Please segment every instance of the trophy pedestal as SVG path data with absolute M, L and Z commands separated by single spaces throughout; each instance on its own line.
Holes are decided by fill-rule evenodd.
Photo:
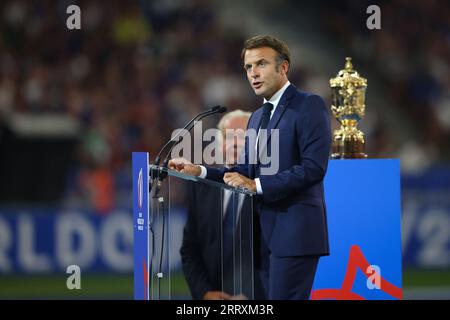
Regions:
M 327 210 L 329 237 L 331 255 L 321 258 L 318 266 L 310 299 L 339 300 L 351 300 L 356 299 L 379 300 L 402 299 L 402 255 L 401 230 L 400 163 L 398 159 L 369 159 L 365 160 L 330 160 L 324 182 L 324 188 Z
M 331 158 L 334 159 L 366 159 L 367 155 L 364 151 L 364 145 L 365 145 L 363 141 L 343 141 L 337 140 L 333 141 Z
M 331 159 L 366 159 L 367 155 L 365 152 L 365 141 L 363 132 L 362 132 L 356 128 L 356 121 L 352 121 L 344 120 L 340 129 L 335 131 L 334 134 L 332 146 L 332 150 Z

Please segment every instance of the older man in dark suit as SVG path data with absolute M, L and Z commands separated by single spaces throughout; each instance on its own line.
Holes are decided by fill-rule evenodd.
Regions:
M 226 215 L 232 214 L 226 210 L 234 205 L 239 213 L 250 213 L 251 218 L 252 206 L 251 199 L 242 195 L 232 195 L 230 191 L 224 190 L 200 183 L 190 183 L 188 197 L 188 219 L 184 229 L 182 246 L 180 251 L 182 259 L 183 270 L 193 298 L 198 299 L 209 299 L 216 300 L 237 298 L 240 294 L 250 294 L 246 291 L 251 291 L 255 298 L 264 298 L 259 278 L 249 283 L 250 279 L 239 280 L 236 285 L 237 272 L 247 271 L 247 275 L 252 274 L 253 265 L 236 268 L 233 264 L 238 261 L 243 262 L 241 257 L 233 257 L 227 249 L 226 239 L 222 238 L 225 229 L 224 222 Z M 251 113 L 238 110 L 225 114 L 217 125 L 221 133 L 219 137 L 226 166 L 230 167 L 235 165 L 245 143 L 244 134 L 239 134 L 239 130 L 244 133 Z M 252 230 L 248 230 L 252 224 L 247 220 L 240 225 L 235 227 L 241 232 L 234 239 L 240 241 L 239 246 L 254 242 L 249 237 L 253 236 Z M 226 135 L 227 130 L 231 130 L 232 134 Z M 257 287 L 252 288 L 249 284 Z

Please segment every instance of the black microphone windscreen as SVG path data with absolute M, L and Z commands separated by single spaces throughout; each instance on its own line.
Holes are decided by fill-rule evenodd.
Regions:
M 219 108 L 217 112 L 219 113 L 223 113 L 227 111 L 227 109 L 228 108 L 224 107 L 219 106 Z
M 211 112 L 219 112 L 219 111 L 222 107 L 219 105 L 213 107 L 208 111 Z

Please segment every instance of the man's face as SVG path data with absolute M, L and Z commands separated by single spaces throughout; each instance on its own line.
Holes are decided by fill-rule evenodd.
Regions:
M 229 119 L 225 122 L 222 134 L 223 134 L 223 154 L 225 155 L 226 165 L 235 165 L 240 155 L 245 144 L 245 132 L 247 125 L 248 121 L 248 117 L 234 117 Z M 229 130 L 227 135 L 227 130 Z
M 277 53 L 275 50 L 269 47 L 260 47 L 262 48 L 246 49 L 244 56 L 244 68 L 246 71 L 249 82 L 255 92 L 255 95 L 262 96 L 268 100 L 282 87 L 287 80 L 286 74 L 288 69 L 288 61 L 283 61 L 278 67 L 276 62 Z

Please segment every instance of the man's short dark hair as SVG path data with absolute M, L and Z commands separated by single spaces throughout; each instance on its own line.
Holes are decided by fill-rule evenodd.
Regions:
M 245 41 L 244 46 L 241 53 L 241 57 L 243 60 L 246 50 L 264 47 L 269 47 L 275 50 L 278 54 L 277 61 L 280 65 L 285 59 L 290 65 L 290 52 L 287 44 L 280 40 L 274 37 L 267 35 L 262 35 L 264 36 L 258 35 L 260 36 L 255 36 Z

